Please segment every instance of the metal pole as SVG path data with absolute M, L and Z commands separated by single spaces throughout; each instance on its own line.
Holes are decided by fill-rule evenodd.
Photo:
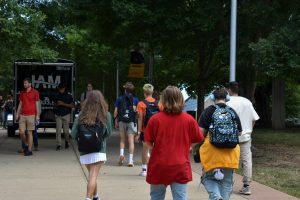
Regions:
M 236 73 L 236 30 L 237 12 L 237 0 L 231 0 L 231 32 L 230 37 L 231 35 L 230 44 L 230 78 L 229 76 L 230 81 L 235 81 Z
M 116 64 L 116 99 L 119 95 L 119 61 L 117 61 Z

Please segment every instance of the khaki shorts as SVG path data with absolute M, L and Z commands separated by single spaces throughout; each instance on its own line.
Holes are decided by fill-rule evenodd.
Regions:
M 35 130 L 35 115 L 23 116 L 25 115 L 20 115 L 19 124 L 19 129 L 22 130 Z
M 136 124 L 135 124 L 132 122 L 127 123 L 123 122 L 119 122 L 119 129 L 120 133 L 131 134 L 136 134 L 137 130 L 137 128 Z

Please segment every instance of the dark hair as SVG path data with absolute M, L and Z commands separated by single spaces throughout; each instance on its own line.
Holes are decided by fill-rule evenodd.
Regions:
M 226 91 L 225 87 L 216 87 L 214 91 L 213 90 L 213 94 L 216 100 L 225 99 L 226 99 L 226 97 L 228 94 L 227 89 Z
M 57 87 L 59 89 L 66 88 L 66 85 L 64 83 L 60 83 Z
M 175 86 L 168 86 L 162 93 L 161 102 L 163 107 L 163 111 L 169 114 L 180 114 L 182 111 L 184 107 L 184 99 L 182 94 L 180 90 Z
M 26 80 L 28 83 L 32 83 L 31 79 L 27 77 L 23 80 L 23 84 Z
M 124 86 L 123 84 L 123 87 L 127 93 L 133 93 L 133 92 L 135 88 L 132 82 L 126 82 Z
M 234 93 L 238 94 L 239 90 L 239 87 L 238 82 L 234 81 L 232 81 L 228 83 L 227 88 L 229 89 Z
M 86 88 L 88 85 L 91 85 L 93 88 L 93 84 L 90 82 L 89 82 L 86 84 Z

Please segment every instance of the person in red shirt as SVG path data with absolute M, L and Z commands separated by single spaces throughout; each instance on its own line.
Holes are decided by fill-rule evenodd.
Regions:
M 162 110 L 161 107 L 162 107 L 158 100 L 152 97 L 154 89 L 154 87 L 150 84 L 145 84 L 143 87 L 144 95 L 145 99 L 139 102 L 137 106 L 138 122 L 138 131 L 136 136 L 135 137 L 136 142 L 142 141 L 141 142 L 143 143 L 142 156 L 142 170 L 139 175 L 145 177 L 147 173 L 148 153 L 148 148 L 145 142 L 144 141 L 144 130 L 146 126 L 149 119 L 148 117 L 151 117 L 150 114 L 154 114 Z M 148 112 L 152 112 L 147 115 L 146 117 L 146 112 L 148 108 Z
M 31 156 L 32 154 L 32 146 L 33 140 L 32 135 L 32 131 L 35 130 L 35 122 L 40 120 L 39 119 L 39 95 L 38 91 L 33 88 L 32 89 L 31 81 L 29 78 L 25 78 L 23 82 L 24 89 L 21 93 L 19 97 L 19 103 L 17 111 L 16 116 L 17 121 L 19 121 L 19 134 L 22 141 L 25 145 L 24 154 L 24 156 Z M 27 131 L 27 136 L 26 138 L 25 131 L 26 129 Z
M 182 111 L 184 106 L 184 100 L 180 90 L 174 86 L 168 86 L 162 93 L 161 101 L 163 109 L 163 112 L 159 112 L 151 117 L 146 127 L 144 140 L 145 140 L 149 148 L 152 148 L 151 156 L 149 160 L 146 181 L 151 185 L 150 192 L 151 200 L 165 199 L 166 186 L 170 185 L 172 194 L 174 200 L 179 200 L 187 199 L 187 183 L 192 180 L 192 175 L 190 161 L 190 149 L 192 144 L 201 142 L 204 138 L 197 123 L 193 117 Z

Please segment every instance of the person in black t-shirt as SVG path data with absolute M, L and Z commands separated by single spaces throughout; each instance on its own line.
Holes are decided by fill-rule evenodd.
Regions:
M 64 84 L 59 84 L 58 87 L 58 93 L 55 99 L 55 108 L 54 113 L 55 111 L 56 125 L 56 145 L 57 143 L 56 149 L 57 151 L 61 149 L 61 129 L 63 126 L 63 130 L 65 137 L 65 148 L 67 149 L 69 146 L 69 126 L 72 108 L 74 108 L 74 102 L 72 96 L 68 93 L 66 92 L 66 88 Z
M 220 199 L 229 200 L 232 192 L 233 178 L 233 170 L 238 168 L 240 150 L 238 145 L 234 148 L 219 148 L 214 146 L 210 144 L 209 129 L 213 121 L 213 115 L 216 109 L 215 105 L 211 105 L 204 110 L 201 115 L 199 122 L 200 128 L 203 133 L 205 137 L 204 144 L 200 148 L 200 153 L 201 161 L 203 168 L 202 176 L 201 181 L 207 191 L 209 195 L 209 199 Z M 223 108 L 227 107 L 225 103 L 230 99 L 228 93 L 224 87 L 217 87 L 212 94 L 212 98 L 216 105 Z M 239 117 L 236 113 L 232 108 L 228 107 L 228 108 L 235 116 L 233 119 L 237 125 L 237 128 L 240 134 L 242 129 Z

